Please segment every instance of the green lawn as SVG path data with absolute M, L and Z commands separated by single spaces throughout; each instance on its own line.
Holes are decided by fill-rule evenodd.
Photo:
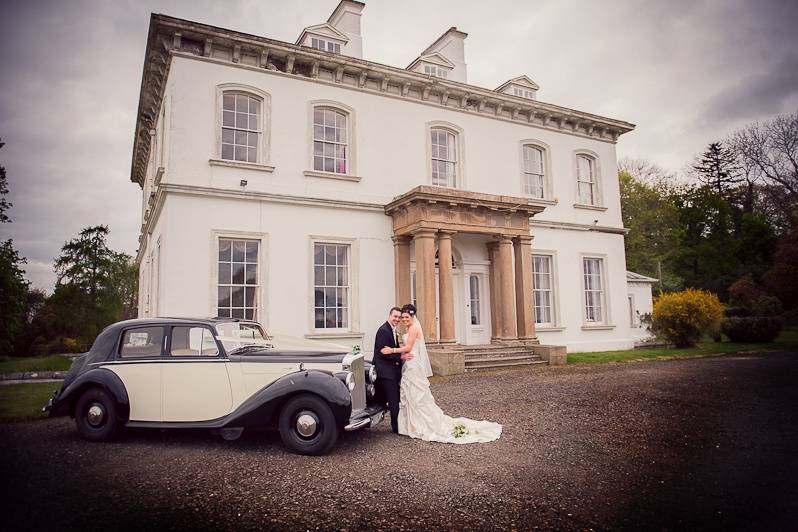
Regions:
M 46 414 L 40 411 L 56 389 L 60 388 L 61 382 L 48 382 L 43 383 L 0 385 L 0 422 L 4 422 L 27 419 L 45 418 Z
M 0 357 L 0 373 L 12 373 L 38 371 L 61 371 L 68 370 L 71 365 L 71 359 L 61 355 L 53 355 L 45 357 Z
M 576 353 L 568 353 L 567 358 L 568 364 L 589 364 L 611 362 L 620 362 L 638 360 L 661 359 L 701 356 L 716 354 L 743 352 L 757 352 L 798 350 L 798 328 L 791 328 L 783 331 L 774 343 L 749 343 L 715 342 L 710 339 L 705 339 L 694 348 L 647 348 L 619 351 Z

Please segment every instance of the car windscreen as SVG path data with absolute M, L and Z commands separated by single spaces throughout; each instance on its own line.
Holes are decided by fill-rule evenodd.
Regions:
M 224 322 L 216 324 L 216 329 L 218 338 L 222 343 L 228 353 L 239 348 L 251 345 L 253 346 L 270 347 L 272 346 L 270 339 L 259 325 L 252 323 L 230 322 Z

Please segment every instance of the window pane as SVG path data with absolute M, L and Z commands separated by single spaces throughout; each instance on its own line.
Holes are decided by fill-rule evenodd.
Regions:
M 246 112 L 247 110 L 247 96 L 239 94 L 240 95 L 236 95 L 236 111 L 241 112 Z
M 230 287 L 218 287 L 218 307 L 229 307 L 231 299 L 231 291 Z
M 151 357 L 160 357 L 163 341 L 163 327 L 149 327 L 127 330 L 123 335 L 119 353 L 122 358 Z
M 250 147 L 247 151 L 248 151 L 247 160 L 249 162 L 257 162 L 257 149 L 255 148 Z
M 227 126 L 232 127 L 235 125 L 235 114 L 231 111 L 224 111 L 223 114 L 223 126 Z
M 257 259 L 259 243 L 255 241 L 245 241 L 245 246 L 246 262 L 253 263 L 257 262 Z
M 243 290 L 245 290 L 245 298 L 244 303 L 245 307 L 250 308 L 255 308 L 255 299 L 256 289 L 252 287 L 247 287 Z
M 324 161 L 324 166 L 323 170 L 329 172 L 334 172 L 335 168 L 334 161 L 334 159 L 329 158 L 325 158 Z
M 247 264 L 245 269 L 246 273 L 246 284 L 253 285 L 257 284 L 257 264 Z
M 219 261 L 230 261 L 231 257 L 232 242 L 229 240 L 219 240 Z
M 244 284 L 245 279 L 244 264 L 238 263 L 233 263 L 232 268 L 232 284 Z
M 244 287 L 238 286 L 234 286 L 236 287 L 232 287 L 232 307 L 244 307 Z
M 235 110 L 235 96 L 229 93 L 223 94 L 223 110 Z
M 314 292 L 314 306 L 319 307 L 323 307 L 324 305 L 324 293 L 323 289 L 317 288 Z
M 324 245 L 314 244 L 314 264 L 319 265 L 324 265 Z
M 222 147 L 221 157 L 224 159 L 229 160 L 233 160 L 234 158 L 234 150 L 232 145 L 230 144 L 223 144 Z
M 235 160 L 238 161 L 242 161 L 246 162 L 247 158 L 247 148 L 244 146 L 236 146 L 235 149 Z
M 235 262 L 244 262 L 246 243 L 243 241 L 233 241 L 233 247 L 232 260 Z
M 231 265 L 228 263 L 219 263 L 218 282 L 220 284 L 230 284 L 231 280 Z
M 231 313 L 233 318 L 242 319 L 246 319 L 246 314 L 244 309 L 242 308 L 234 308 Z

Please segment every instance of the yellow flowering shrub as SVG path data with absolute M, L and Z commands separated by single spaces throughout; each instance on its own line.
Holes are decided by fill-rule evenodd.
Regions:
M 701 338 L 703 334 L 718 331 L 723 314 L 723 306 L 715 294 L 701 290 L 689 289 L 679 292 L 661 294 L 654 303 L 652 318 L 655 332 L 674 344 L 678 347 L 689 347 L 695 345 Z

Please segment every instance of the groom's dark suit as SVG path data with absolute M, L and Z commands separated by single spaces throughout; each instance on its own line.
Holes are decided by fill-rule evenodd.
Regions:
M 385 355 L 380 352 L 383 347 L 399 348 L 399 344 L 390 324 L 386 321 L 378 330 L 375 337 L 373 362 L 376 367 L 378 375 L 378 383 L 389 405 L 391 416 L 391 426 L 394 433 L 398 432 L 398 420 L 399 408 L 402 362 L 400 353 Z

